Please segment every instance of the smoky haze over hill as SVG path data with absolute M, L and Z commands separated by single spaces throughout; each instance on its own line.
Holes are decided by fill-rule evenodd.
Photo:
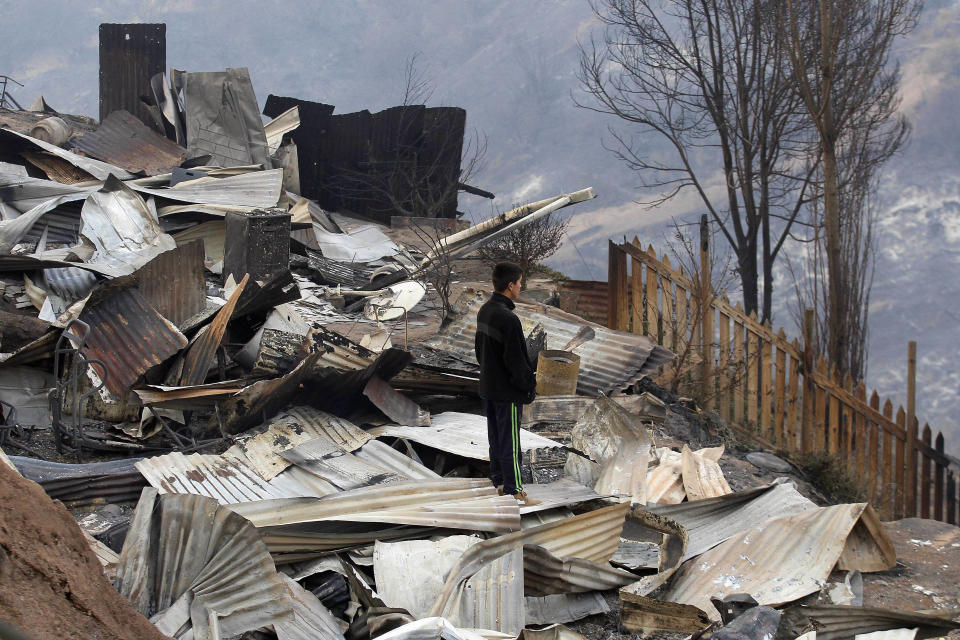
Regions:
M 606 240 L 637 236 L 665 250 L 671 217 L 685 223 L 698 218 L 702 207 L 691 193 L 653 211 L 632 203 L 649 196 L 636 189 L 640 181 L 602 146 L 612 119 L 575 107 L 570 94 L 577 93 L 577 43 L 599 27 L 586 2 L 540 3 L 359 2 L 355 3 L 173 2 L 97 2 L 81 5 L 64 1 L 7 3 L 0 49 L 1 71 L 26 84 L 13 94 L 25 106 L 42 93 L 53 107 L 71 113 L 98 115 L 98 25 L 102 22 L 166 22 L 168 66 L 194 71 L 248 66 L 261 106 L 270 92 L 334 104 L 338 113 L 386 108 L 402 101 L 404 62 L 416 52 L 435 89 L 430 104 L 463 106 L 468 112 L 467 126 L 488 136 L 487 169 L 472 182 L 497 194 L 494 203 L 462 194 L 459 207 L 474 221 L 519 203 L 592 185 L 601 197 L 573 210 L 570 239 L 550 263 L 573 277 L 606 280 Z M 928 2 L 917 30 L 897 48 L 904 75 L 904 110 L 915 124 L 912 142 L 890 165 L 882 179 L 879 251 L 870 320 L 871 332 L 868 386 L 904 405 L 907 340 L 918 340 L 918 415 L 946 433 L 948 448 L 960 455 L 960 342 L 957 329 L 960 312 L 960 182 L 957 175 L 960 137 L 955 111 L 960 95 L 960 76 L 955 63 L 960 53 L 960 2 Z M 789 308 L 793 305 L 788 278 L 778 277 L 776 324 L 796 336 Z

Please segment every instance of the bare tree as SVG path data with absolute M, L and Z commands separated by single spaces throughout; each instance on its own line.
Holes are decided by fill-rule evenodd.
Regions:
M 490 262 L 509 261 L 516 263 L 529 278 L 539 264 L 554 254 L 560 247 L 563 235 L 569 223 L 569 219 L 547 215 L 496 239 L 479 249 L 478 254 L 485 260 Z M 527 282 L 525 277 L 523 284 L 525 289 Z
M 826 258 L 826 305 L 818 305 L 826 337 L 825 352 L 834 366 L 857 377 L 863 376 L 869 284 L 872 280 L 871 251 L 872 196 L 879 167 L 906 143 L 910 126 L 898 111 L 899 67 L 888 65 L 893 40 L 913 29 L 922 8 L 922 0 L 787 0 L 779 5 L 777 30 L 789 35 L 789 59 L 797 92 L 816 133 L 823 180 L 822 245 L 814 250 L 814 255 Z
M 801 118 L 801 103 L 791 83 L 785 37 L 770 25 L 777 19 L 772 0 L 725 2 L 718 0 L 599 0 L 592 7 L 605 26 L 603 39 L 581 46 L 579 79 L 582 87 L 592 100 L 579 106 L 615 116 L 631 128 L 627 131 L 611 129 L 614 153 L 638 174 L 643 188 L 657 192 L 646 204 L 660 206 L 685 190 L 693 189 L 735 255 L 747 312 L 758 311 L 765 322 L 772 313 L 773 265 L 809 197 L 809 189 L 817 168 L 802 161 L 811 154 L 809 124 Z M 667 154 L 633 133 L 651 135 L 667 142 Z M 722 188 L 711 189 L 718 167 L 722 175 Z

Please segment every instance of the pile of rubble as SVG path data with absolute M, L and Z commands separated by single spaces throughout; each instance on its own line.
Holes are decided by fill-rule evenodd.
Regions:
M 826 640 L 906 626 L 924 638 L 958 626 L 941 617 L 856 606 L 860 572 L 886 571 L 897 564 L 892 542 L 869 504 L 816 506 L 787 481 L 731 492 L 718 463 L 724 448 L 659 447 L 650 428 L 664 423 L 666 406 L 636 384 L 674 356 L 644 336 L 614 331 L 542 303 L 521 299 L 516 308 L 533 350 L 566 350 L 580 358 L 571 393 L 539 396 L 525 411 L 520 440 L 531 507 L 499 494 L 489 481 L 486 423 L 480 412 L 473 342 L 482 291 L 466 290 L 440 326 L 429 271 L 543 215 L 593 197 L 591 188 L 544 199 L 417 246 L 383 223 L 381 194 L 358 191 L 356 175 L 335 162 L 351 144 L 369 152 L 371 138 L 332 141 L 323 104 L 271 96 L 264 125 L 246 70 L 152 77 L 154 126 L 120 109 L 96 125 L 54 113 L 41 101 L 38 113 L 6 112 L 0 135 L 0 262 L 5 310 L 0 311 L 0 441 L 2 461 L 76 512 L 84 538 L 33 485 L 2 469 L 5 497 L 0 514 L 0 577 L 11 585 L 0 598 L 0 617 L 34 637 L 70 637 L 83 619 L 96 620 L 102 637 L 243 638 L 578 638 L 562 625 L 611 610 L 605 594 L 619 592 L 620 624 L 631 631 L 794 637 L 813 629 Z M 830 605 L 794 605 L 821 591 L 834 568 L 850 572 Z M 405 119 L 385 111 L 371 136 L 389 139 Z M 35 447 L 49 433 L 63 463 L 40 459 Z M 37 597 L 29 611 L 11 596 L 20 586 Z M 95 561 L 119 593 L 94 595 L 106 585 Z M 42 615 L 61 597 L 68 613 Z

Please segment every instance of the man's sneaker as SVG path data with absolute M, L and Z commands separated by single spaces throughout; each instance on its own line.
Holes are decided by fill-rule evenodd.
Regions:
M 536 505 L 541 504 L 541 501 L 532 498 L 527 495 L 525 491 L 520 491 L 519 493 L 513 494 L 518 503 L 518 506 L 523 507 L 527 507 Z

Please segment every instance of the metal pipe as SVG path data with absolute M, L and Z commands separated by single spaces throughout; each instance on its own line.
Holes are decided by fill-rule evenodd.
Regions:
M 464 249 L 454 249 L 451 253 L 451 257 L 461 257 L 500 237 L 537 220 L 571 203 L 570 196 L 565 196 L 539 209 L 533 213 L 518 220 L 478 240 Z

